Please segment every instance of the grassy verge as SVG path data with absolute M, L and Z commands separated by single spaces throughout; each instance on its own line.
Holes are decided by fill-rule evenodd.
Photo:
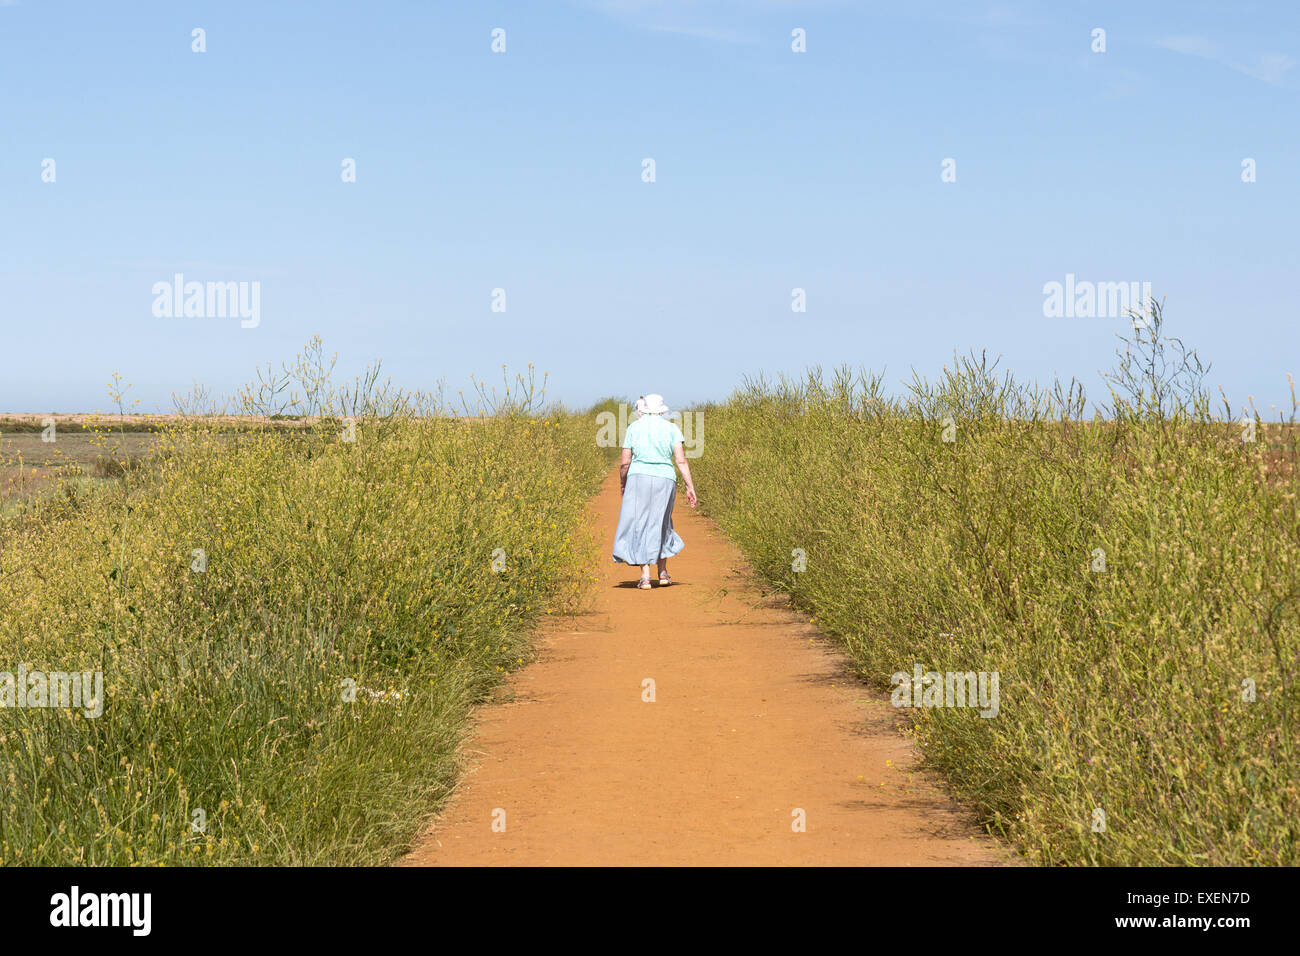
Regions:
M 591 441 L 589 418 L 537 411 L 527 396 L 510 398 L 471 421 L 448 417 L 422 400 L 365 387 L 324 397 L 318 381 L 309 425 L 292 429 L 248 427 L 233 441 L 227 426 L 194 419 L 171 423 L 156 433 L 156 451 L 145 467 L 126 469 L 93 493 L 53 497 L 0 527 L 0 627 L 8 672 L 102 672 L 102 698 L 84 707 L 9 708 L 0 713 L 0 862 L 7 864 L 372 864 L 392 861 L 454 786 L 467 711 L 506 671 L 528 658 L 529 631 L 544 615 L 578 606 L 586 596 L 593 551 L 582 530 L 583 506 L 607 464 Z
M 1036 864 L 1296 864 L 1300 817 L 1296 669 L 1300 648 L 1300 521 L 1295 494 L 1300 447 L 1294 425 L 1211 419 L 1199 361 L 1159 334 L 1159 310 L 1154 324 L 1125 342 L 1104 420 L 1084 421 L 1082 392 L 1073 386 L 1045 392 L 996 375 L 982 359 L 961 359 L 938 384 L 917 379 L 904 398 L 885 397 L 876 376 L 810 374 L 806 381 L 751 385 L 723 406 L 708 409 L 708 446 L 694 469 L 708 510 L 747 553 L 761 574 L 841 640 L 863 675 L 883 687 L 908 688 L 917 672 L 998 673 L 1000 705 L 994 718 L 960 705 L 902 708 L 925 758 Z

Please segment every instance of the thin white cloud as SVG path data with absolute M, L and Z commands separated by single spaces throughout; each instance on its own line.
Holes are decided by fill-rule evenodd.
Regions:
M 1288 55 L 1284 54 L 1267 54 L 1257 58 L 1256 66 L 1251 75 L 1270 83 L 1280 83 L 1284 74 L 1296 65 L 1296 60 Z
M 826 5 L 827 0 L 578 0 L 580 5 L 619 20 L 634 28 L 654 32 L 675 34 L 734 44 L 759 42 L 760 34 L 751 29 L 746 29 L 753 13 L 768 14 L 801 7 Z
M 1206 38 L 1198 36 L 1170 36 L 1157 40 L 1157 45 L 1169 50 L 1187 55 L 1194 55 L 1209 58 L 1213 58 L 1212 46 Z
M 645 29 L 655 32 L 671 33 L 728 43 L 750 43 L 756 41 L 752 35 L 729 30 L 720 30 L 679 22 L 675 23 L 671 22 L 657 23 L 653 21 L 640 26 Z
M 1242 63 L 1221 52 L 1210 40 L 1203 36 L 1178 35 L 1157 39 L 1157 46 L 1177 53 L 1206 59 L 1269 84 L 1281 85 L 1286 73 L 1296 66 L 1296 60 L 1288 54 L 1272 53 L 1256 56 L 1253 63 Z

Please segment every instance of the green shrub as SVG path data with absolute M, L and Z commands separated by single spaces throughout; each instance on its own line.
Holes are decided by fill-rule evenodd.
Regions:
M 1160 335 L 1160 310 L 1152 322 L 1124 347 L 1105 415 L 1083 420 L 1084 396 L 1077 384 L 1048 391 L 1019 384 L 978 356 L 960 358 L 937 385 L 916 377 L 904 398 L 885 397 L 878 375 L 811 372 L 803 382 L 751 383 L 726 404 L 709 409 L 708 450 L 694 467 L 704 503 L 766 579 L 841 640 L 864 677 L 886 687 L 897 672 L 998 672 L 999 716 L 985 719 L 966 707 L 903 709 L 923 754 L 979 810 L 986 825 L 1011 839 L 1033 862 L 1048 864 L 1296 864 L 1300 808 L 1296 756 L 1298 703 L 1294 675 L 1300 647 L 1300 526 L 1295 490 L 1300 447 L 1294 421 L 1256 427 L 1255 442 L 1242 441 L 1245 425 L 1211 418 L 1196 355 Z M 806 552 L 806 571 L 793 571 L 795 548 Z
M 122 469 L 104 492 L 81 496 L 73 507 L 32 510 L 0 533 L 0 629 L 7 657 L 0 670 L 101 671 L 104 684 L 103 716 L 89 717 L 74 709 L 20 709 L 0 711 L 0 862 L 11 864 L 370 864 L 390 861 L 401 852 L 454 786 L 467 709 L 506 671 L 528 657 L 530 629 L 547 613 L 579 606 L 588 595 L 595 554 L 583 528 L 584 505 L 608 463 L 591 439 L 590 418 L 541 410 L 531 387 L 468 421 L 437 404 L 368 383 L 350 392 L 317 390 L 308 423 L 293 430 L 271 426 L 265 405 L 247 404 L 268 421 L 230 434 L 228 424 L 190 418 L 163 431 L 149 467 Z

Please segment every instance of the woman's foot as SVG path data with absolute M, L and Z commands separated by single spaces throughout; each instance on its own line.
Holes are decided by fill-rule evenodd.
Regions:
M 672 585 L 672 579 L 666 571 L 659 572 L 659 586 L 664 587 Z
M 640 580 L 636 587 L 639 589 L 649 589 L 652 587 L 649 575 L 645 574 Z

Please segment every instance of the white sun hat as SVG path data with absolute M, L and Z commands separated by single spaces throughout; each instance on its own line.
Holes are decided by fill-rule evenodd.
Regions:
M 669 410 L 664 401 L 662 396 L 658 394 L 652 393 L 644 396 L 638 399 L 635 406 L 636 410 L 642 414 L 664 414 Z

